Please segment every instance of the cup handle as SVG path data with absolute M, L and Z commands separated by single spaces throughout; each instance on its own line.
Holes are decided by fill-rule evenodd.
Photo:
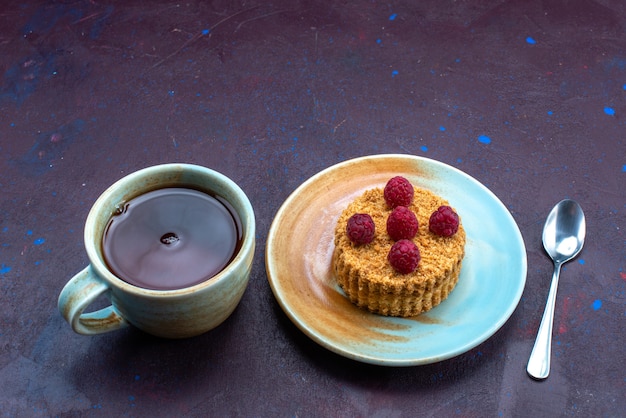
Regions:
M 72 278 L 65 286 L 59 295 L 58 304 L 59 311 L 75 332 L 85 335 L 92 335 L 99 334 L 123 328 L 129 325 L 116 308 L 112 305 L 96 311 L 87 313 L 83 313 L 86 308 L 101 295 L 109 290 L 108 286 L 98 278 L 93 272 L 91 266 L 88 266 Z

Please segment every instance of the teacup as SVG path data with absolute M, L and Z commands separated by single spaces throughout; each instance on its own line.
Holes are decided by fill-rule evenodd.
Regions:
M 251 203 L 240 187 L 226 176 L 208 168 L 195 165 L 174 163 L 149 167 L 130 174 L 114 183 L 96 200 L 87 217 L 84 234 L 84 241 L 90 264 L 70 280 L 61 291 L 58 302 L 58 309 L 76 333 L 87 335 L 93 335 L 115 330 L 132 325 L 152 335 L 168 338 L 184 338 L 199 335 L 213 329 L 229 317 L 241 300 L 249 280 L 255 248 L 255 218 Z M 232 255 L 221 270 L 179 287 L 175 284 L 185 269 L 167 268 L 177 264 L 175 253 L 185 244 L 185 231 L 178 237 L 176 231 L 164 230 L 160 242 L 149 243 L 160 251 L 153 259 L 162 261 L 163 269 L 158 269 L 158 286 L 145 285 L 156 272 L 145 274 L 137 280 L 131 280 L 135 263 L 130 259 L 128 271 L 118 268 L 113 269 L 110 255 L 105 254 L 105 245 L 119 245 L 105 242 L 114 222 L 133 207 L 135 202 L 150 194 L 167 195 L 168 190 L 188 190 L 218 199 L 232 215 L 239 237 Z M 102 294 L 110 300 L 111 305 L 93 312 L 84 312 Z M 212 245 L 221 247 L 219 232 L 215 232 Z M 155 209 L 168 207 L 165 203 L 155 203 Z M 195 223 L 205 221 L 196 219 L 189 229 L 197 229 Z M 142 221 L 137 223 L 149 223 L 143 215 L 138 215 Z M 128 252 L 128 257 L 133 257 L 132 251 L 125 249 L 121 253 Z M 196 210 L 196 216 L 203 216 L 203 210 Z M 160 248 L 181 244 L 180 248 Z M 127 236 L 137 235 L 132 228 Z M 134 228 L 133 219 L 126 221 Z M 129 249 L 139 246 L 133 242 Z

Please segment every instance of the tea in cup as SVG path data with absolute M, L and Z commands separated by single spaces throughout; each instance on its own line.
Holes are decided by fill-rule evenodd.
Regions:
M 153 335 L 170 338 L 183 338 L 202 334 L 223 322 L 237 306 L 248 283 L 255 247 L 255 221 L 253 209 L 245 193 L 229 178 L 208 168 L 187 164 L 165 164 L 147 168 L 128 175 L 112 185 L 98 198 L 89 213 L 85 227 L 85 244 L 90 264 L 67 283 L 59 297 L 59 310 L 77 333 L 91 335 L 115 330 L 131 324 Z M 111 306 L 93 312 L 84 312 L 103 293 L 110 299 Z

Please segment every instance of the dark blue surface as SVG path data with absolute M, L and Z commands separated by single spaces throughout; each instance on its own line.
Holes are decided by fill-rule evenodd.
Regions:
M 84 2 L 7 1 L 0 6 L 0 303 L 0 412 L 4 416 L 465 416 L 620 416 L 626 408 L 625 339 L 626 221 L 626 3 L 619 0 L 533 1 L 514 0 L 389 2 L 278 1 L 273 3 L 212 1 Z M 515 314 L 495 336 L 466 354 L 435 365 L 396 369 L 364 365 L 334 355 L 306 338 L 284 315 L 269 289 L 264 263 L 265 239 L 275 212 L 291 192 L 314 173 L 348 158 L 377 153 L 405 153 L 425 156 L 458 167 L 490 188 L 513 213 L 528 247 L 527 287 Z M 56 301 L 63 284 L 88 263 L 82 241 L 83 225 L 91 204 L 108 185 L 134 170 L 159 163 L 180 161 L 204 165 L 227 174 L 247 192 L 257 213 L 258 246 L 249 287 L 233 317 L 208 334 L 184 341 L 159 340 L 132 329 L 95 337 L 76 336 L 57 312 Z M 541 247 L 542 225 L 553 204 L 568 197 L 580 202 L 587 216 L 587 242 L 579 257 L 563 267 L 557 303 L 551 377 L 542 383 L 528 379 L 525 369 L 547 296 L 553 266 Z

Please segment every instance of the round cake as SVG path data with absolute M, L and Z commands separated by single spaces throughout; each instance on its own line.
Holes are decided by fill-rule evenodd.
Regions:
M 343 211 L 338 220 L 335 231 L 335 249 L 333 255 L 333 269 L 339 284 L 351 302 L 374 313 L 389 316 L 405 317 L 416 316 L 433 308 L 445 300 L 457 284 L 465 251 L 466 235 L 459 218 L 457 231 L 449 236 L 438 235 L 430 230 L 429 221 L 432 214 L 443 206 L 449 206 L 446 200 L 429 191 L 412 186 L 414 191 L 412 202 L 407 206 L 416 216 L 418 223 L 417 234 L 410 240 L 418 247 L 420 259 L 414 271 L 404 275 L 393 268 L 388 259 L 389 253 L 395 242 L 387 232 L 387 220 L 392 211 L 385 198 L 383 189 L 378 188 L 369 190 L 356 199 Z M 355 243 L 346 232 L 348 220 L 355 214 L 369 214 L 375 226 L 375 233 L 370 243 Z

